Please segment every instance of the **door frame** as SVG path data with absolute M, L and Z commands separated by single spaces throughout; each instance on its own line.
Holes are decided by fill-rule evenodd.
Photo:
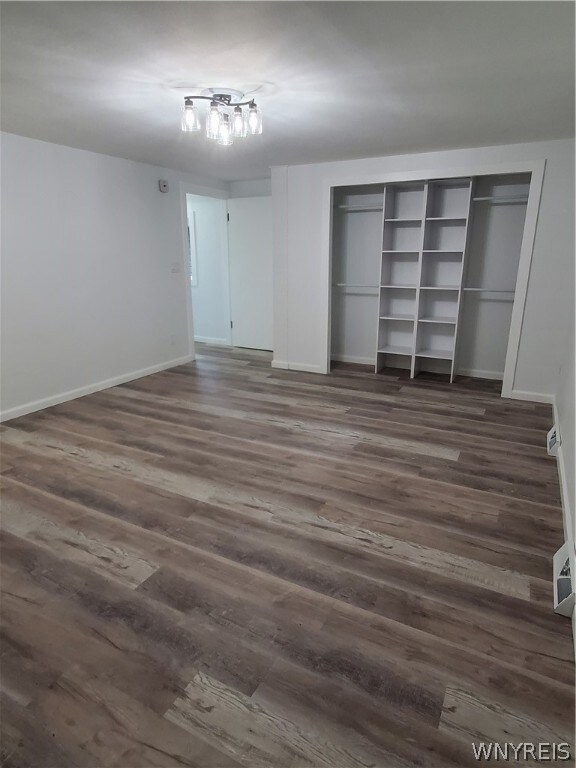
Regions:
M 224 208 L 227 214 L 227 207 L 226 202 L 230 196 L 228 192 L 185 182 L 180 182 L 180 208 L 183 261 L 184 267 L 182 271 L 185 289 L 187 325 L 188 349 L 188 354 L 193 361 L 195 357 L 194 328 L 192 302 L 192 290 L 188 265 L 189 259 L 187 196 L 189 194 L 221 200 L 225 203 Z M 229 277 L 228 229 L 224 220 L 223 255 L 223 260 L 225 264 L 225 279 L 224 292 L 226 297 L 227 319 L 227 343 L 231 346 L 232 342 L 230 322 L 231 315 Z
M 452 178 L 529 173 L 531 177 L 517 277 L 502 387 L 502 397 L 525 399 L 525 394 L 514 390 L 514 383 L 532 259 L 546 160 L 527 160 L 527 161 L 503 162 L 488 165 L 471 163 L 449 168 L 439 165 L 419 171 L 402 171 L 387 173 L 360 174 L 352 176 L 348 174 L 335 175 L 322 180 L 322 226 L 321 263 L 323 292 L 321 298 L 322 334 L 324 338 L 320 371 L 328 374 L 330 370 L 331 332 L 332 202 L 334 187 Z

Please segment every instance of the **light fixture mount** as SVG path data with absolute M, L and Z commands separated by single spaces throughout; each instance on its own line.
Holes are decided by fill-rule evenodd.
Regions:
M 232 144 L 235 138 L 242 138 L 249 134 L 262 134 L 262 117 L 254 98 L 244 99 L 245 94 L 237 90 L 225 88 L 205 88 L 197 95 L 188 95 L 184 97 L 184 103 L 182 119 L 182 131 L 187 132 L 198 132 L 201 128 L 198 108 L 194 105 L 195 101 L 210 101 L 208 115 L 206 121 L 206 134 L 208 138 L 216 140 L 218 144 L 226 146 Z M 248 107 L 245 114 L 243 107 Z

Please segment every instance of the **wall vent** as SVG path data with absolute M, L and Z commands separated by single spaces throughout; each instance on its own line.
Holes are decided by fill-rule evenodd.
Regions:
M 560 436 L 556 425 L 551 428 L 547 434 L 547 438 L 546 442 L 547 450 L 548 455 L 553 456 L 557 456 L 559 447 L 561 443 Z
M 559 614 L 568 617 L 572 615 L 575 600 L 573 575 L 574 571 L 573 565 L 574 563 L 573 551 L 571 556 L 569 545 L 565 543 L 555 554 L 553 558 L 554 594 L 554 611 Z

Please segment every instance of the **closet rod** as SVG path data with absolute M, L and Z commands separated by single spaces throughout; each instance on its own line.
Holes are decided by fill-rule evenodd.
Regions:
M 371 288 L 375 289 L 379 288 L 379 285 L 377 284 L 364 285 L 360 284 L 359 284 L 338 283 L 333 285 L 336 287 L 359 288 Z
M 383 211 L 383 206 L 370 205 L 362 206 L 355 206 L 339 205 L 338 208 L 345 211 L 354 212 L 359 211 L 357 212 L 378 211 Z
M 485 288 L 475 287 L 465 287 L 461 290 L 466 291 L 480 292 L 497 293 L 514 294 L 515 292 L 514 290 L 496 289 Z
M 529 198 L 525 196 L 519 197 L 489 197 L 476 197 L 472 198 L 474 202 L 482 202 L 505 203 L 527 203 Z

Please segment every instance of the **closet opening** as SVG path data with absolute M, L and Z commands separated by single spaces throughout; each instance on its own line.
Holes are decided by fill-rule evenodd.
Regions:
M 434 374 L 436 379 L 451 382 L 461 376 L 503 380 L 523 236 L 531 173 L 518 173 L 365 185 L 335 187 L 333 193 L 331 339 L 331 367 L 342 362 L 368 366 L 374 373 L 393 373 L 412 378 L 421 374 Z
M 384 184 L 334 188 L 333 200 L 331 323 L 331 367 L 344 362 L 367 366 L 366 370 L 374 370 L 374 351 L 376 343 L 380 264 L 380 256 L 382 233 L 382 205 Z

